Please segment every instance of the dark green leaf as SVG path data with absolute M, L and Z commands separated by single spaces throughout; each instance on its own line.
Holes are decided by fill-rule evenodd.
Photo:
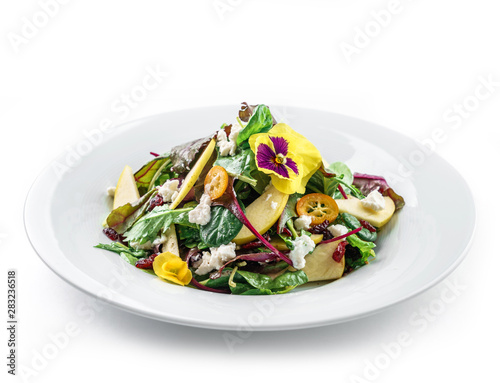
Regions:
M 291 286 L 296 286 L 304 284 L 308 282 L 307 276 L 304 272 L 300 270 L 296 271 L 288 271 L 280 275 L 274 279 L 268 276 L 263 274 L 259 274 L 241 270 L 237 270 L 236 273 L 243 277 L 247 283 L 255 288 L 262 289 L 277 290 L 285 288 Z
M 184 246 L 188 248 L 192 248 L 196 247 L 201 250 L 209 247 L 201 241 L 200 232 L 199 227 L 192 227 L 180 225 L 176 225 L 177 233 L 179 240 Z
M 362 226 L 359 220 L 355 217 L 347 213 L 339 213 L 339 219 L 349 230 L 354 230 Z M 364 228 L 356 234 L 361 239 L 368 242 L 374 242 L 377 238 L 377 232 L 370 232 L 368 229 Z
M 259 105 L 255 110 L 244 129 L 240 132 L 238 136 L 237 141 L 238 147 L 245 143 L 247 148 L 248 146 L 247 141 L 251 135 L 259 133 L 266 133 L 272 128 L 273 124 L 273 118 L 270 111 L 268 107 L 264 105 Z
M 220 206 L 211 207 L 211 219 L 207 224 L 200 227 L 200 237 L 203 243 L 204 243 L 211 247 L 216 247 L 227 244 L 237 235 L 243 226 L 239 219 L 232 214 L 227 208 Z

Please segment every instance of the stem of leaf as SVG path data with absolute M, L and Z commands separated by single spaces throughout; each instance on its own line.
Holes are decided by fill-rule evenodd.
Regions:
M 286 224 L 286 225 L 291 232 L 293 237 L 293 239 L 295 239 L 299 236 L 298 235 L 293 225 L 292 219 L 289 219 Z

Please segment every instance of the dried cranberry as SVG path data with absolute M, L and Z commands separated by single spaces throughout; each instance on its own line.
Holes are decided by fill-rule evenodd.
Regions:
M 333 236 L 332 235 L 328 229 L 329 224 L 330 224 L 329 220 L 325 220 L 324 222 L 318 225 L 313 226 L 308 230 L 313 234 L 323 234 L 323 240 L 327 240 L 333 238 Z
M 115 241 L 116 241 L 120 239 L 120 236 L 114 229 L 110 228 L 106 228 L 102 230 L 104 231 L 103 232 L 110 240 Z
M 372 233 L 377 231 L 377 229 L 368 222 L 364 220 L 359 220 L 360 223 L 362 227 L 367 229 L 368 231 L 372 232 Z
M 155 207 L 160 206 L 161 206 L 164 204 L 163 197 L 157 194 L 150 202 L 150 204 L 148 208 L 148 211 L 152 211 Z
M 135 266 L 138 268 L 143 269 L 152 269 L 153 267 L 153 262 L 156 257 L 159 254 L 154 253 L 147 258 L 144 258 L 137 261 Z
M 332 257 L 334 261 L 338 263 L 341 262 L 343 256 L 344 256 L 348 242 L 347 241 L 343 241 L 339 243 L 336 249 L 333 253 Z
M 284 227 L 282 230 L 282 234 L 285 236 L 290 237 L 292 237 L 292 233 L 288 228 Z

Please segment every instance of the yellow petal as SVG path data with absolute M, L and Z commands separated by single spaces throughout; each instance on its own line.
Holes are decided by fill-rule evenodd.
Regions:
M 269 132 L 269 134 L 282 136 L 283 135 L 288 135 L 293 137 L 293 141 L 295 148 L 295 155 L 302 160 L 302 171 L 300 185 L 297 186 L 296 192 L 301 193 L 305 193 L 305 186 L 311 177 L 319 168 L 322 162 L 322 158 L 320 153 L 316 147 L 308 140 L 303 136 L 296 132 L 286 124 L 282 123 L 279 123 L 272 128 Z
M 169 252 L 159 254 L 154 260 L 153 263 L 153 270 L 157 276 L 171 282 L 182 285 L 186 285 L 191 281 L 192 275 L 186 263 L 178 256 L 174 254 Z

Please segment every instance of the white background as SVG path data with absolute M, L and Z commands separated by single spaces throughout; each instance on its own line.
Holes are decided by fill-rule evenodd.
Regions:
M 491 93 L 478 102 L 475 93 L 481 78 L 500 82 L 500 7 L 492 0 L 401 0 L 396 13 L 382 21 L 371 13 L 389 9 L 389 1 L 202 0 L 180 1 L 151 0 L 133 1 L 69 1 L 44 16 L 39 2 L 25 0 L 0 4 L 0 22 L 3 38 L 0 46 L 1 206 L 0 225 L 1 279 L 6 282 L 6 268 L 18 269 L 19 363 L 32 370 L 25 381 L 48 382 L 110 380 L 132 381 L 237 381 L 282 379 L 297 382 L 320 378 L 324 381 L 357 382 L 483 381 L 498 375 L 498 353 L 489 349 L 500 339 L 498 304 L 500 257 L 498 246 L 498 171 L 500 83 L 492 87 Z M 437 129 L 444 129 L 446 137 L 435 150 L 457 168 L 468 181 L 476 197 L 478 221 L 474 243 L 465 261 L 447 280 L 464 287 L 452 302 L 444 303 L 439 296 L 449 290 L 445 282 L 411 300 L 371 317 L 335 326 L 298 331 L 253 334 L 231 349 L 223 338 L 223 332 L 188 328 L 149 320 L 101 305 L 90 324 L 76 314 L 76 307 L 88 298 L 52 273 L 31 249 L 23 228 L 23 203 L 32 181 L 51 160 L 107 118 L 116 124 L 156 113 L 195 106 L 238 103 L 245 100 L 254 103 L 283 104 L 324 109 L 376 122 L 423 141 Z M 169 73 L 128 113 L 116 111 L 121 94 L 128 94 L 142 82 L 149 66 Z M 79 332 L 48 361 L 41 355 L 57 334 L 74 321 Z M 442 116 L 465 100 L 471 112 L 453 123 Z M 411 342 L 387 357 L 386 345 L 397 342 L 402 333 L 410 336 Z M 340 46 L 350 44 L 357 52 L 346 56 Z M 431 313 L 418 327 L 410 318 L 423 318 L 425 309 Z M 1 336 L 2 360 L 7 352 L 5 331 Z M 362 38 L 359 31 L 368 28 L 372 37 Z M 6 297 L 3 286 L 0 306 L 5 307 Z M 36 31 L 25 25 L 34 19 Z M 2 382 L 7 368 L 2 361 Z M 455 218 L 460 219 L 460 204 Z

